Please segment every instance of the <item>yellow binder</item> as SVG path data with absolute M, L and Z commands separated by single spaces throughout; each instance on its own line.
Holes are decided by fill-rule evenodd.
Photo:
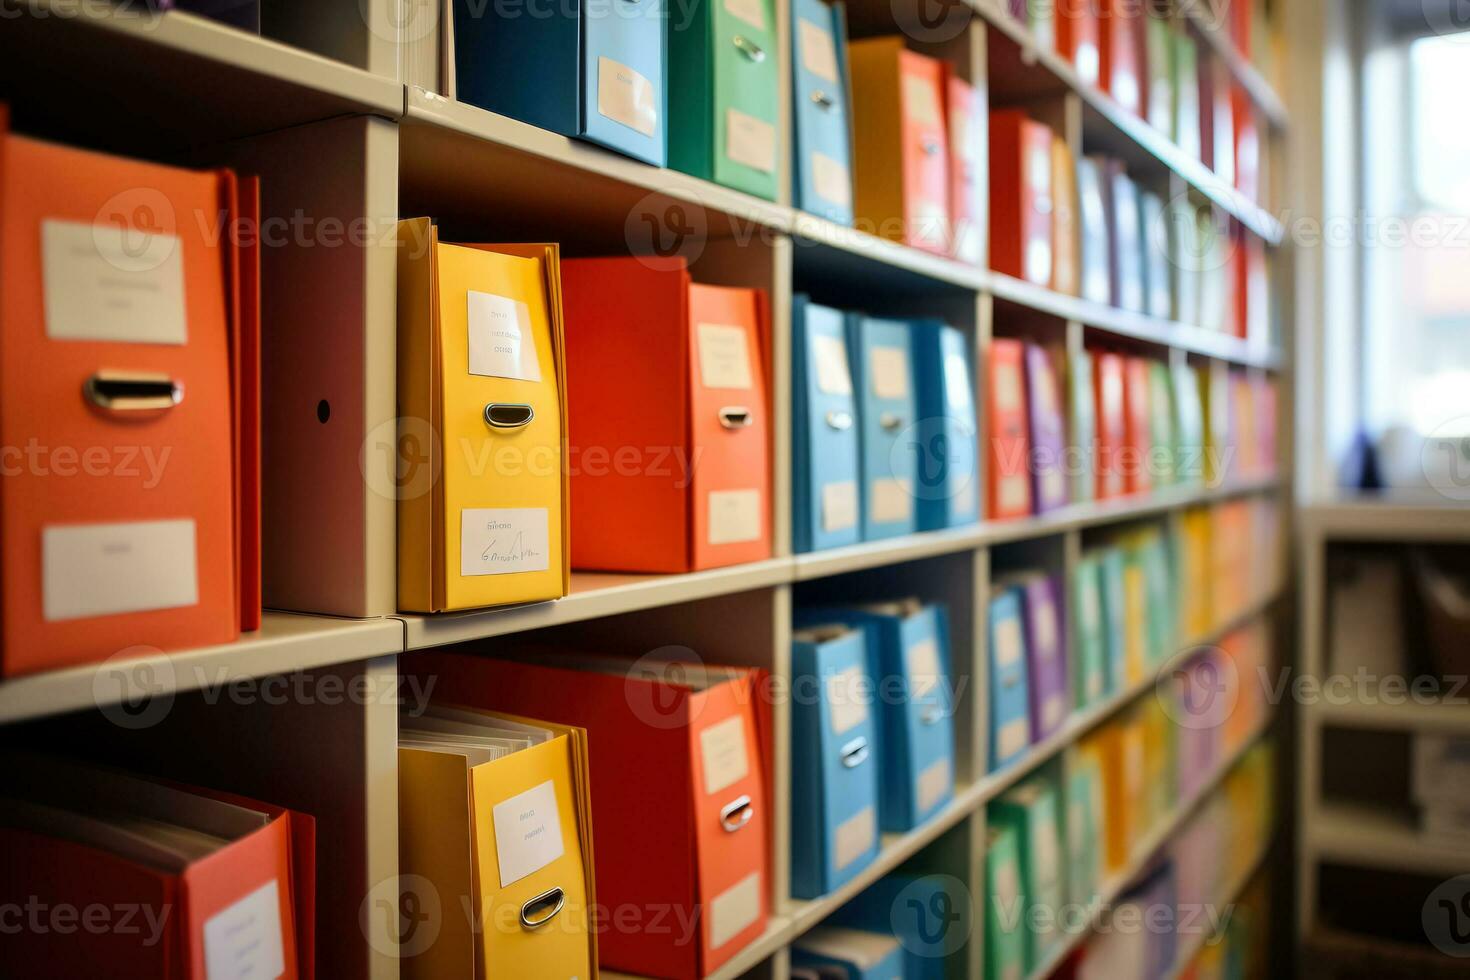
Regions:
M 399 605 L 404 611 L 433 612 L 560 598 L 569 592 L 569 474 L 565 465 L 567 440 L 563 328 L 558 246 L 554 245 L 457 245 L 440 242 L 430 219 L 410 219 L 398 224 L 398 380 L 400 424 L 394 453 L 397 466 Z

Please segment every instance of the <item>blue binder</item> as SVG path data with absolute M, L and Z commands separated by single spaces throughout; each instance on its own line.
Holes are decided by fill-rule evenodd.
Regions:
M 456 90 L 460 100 L 566 136 L 582 138 L 660 167 L 666 162 L 666 0 L 645 0 L 592 12 L 579 0 L 550 5 L 533 13 L 528 8 L 518 17 L 498 17 L 478 0 L 453 0 Z
M 916 456 L 916 491 L 919 529 L 934 530 L 974 523 L 979 520 L 979 501 L 977 417 L 972 361 L 965 333 L 936 320 L 916 320 L 910 324 L 914 356 L 915 388 L 918 396 L 919 424 L 912 432 Z
M 893 980 L 904 977 L 904 949 L 890 931 L 881 932 L 825 927 L 820 927 L 794 942 L 791 948 L 791 965 L 796 968 L 814 968 L 823 977 L 839 976 L 849 980 Z
M 1101 555 L 1102 569 L 1101 578 L 1108 686 L 1111 693 L 1121 693 L 1127 686 L 1127 653 L 1126 604 L 1124 585 L 1126 558 L 1121 549 L 1114 546 L 1103 550 Z
M 918 528 L 915 496 L 917 460 L 912 441 L 917 414 L 911 337 L 908 322 L 877 319 L 854 314 L 848 318 L 849 351 L 859 408 L 862 524 L 864 541 L 911 534 Z
M 959 877 L 951 874 L 916 875 L 910 874 L 892 874 L 881 879 L 832 915 L 831 925 L 894 933 L 905 949 L 903 977 L 907 980 L 945 980 L 950 961 L 969 946 L 976 928 L 971 893 Z
M 988 660 L 990 665 L 989 709 L 991 721 L 989 736 L 989 762 L 991 771 L 997 771 L 1024 755 L 1030 744 L 1029 707 L 1029 685 L 1022 600 L 1019 588 L 1010 587 L 998 590 L 992 595 L 989 608 Z
M 803 294 L 793 299 L 793 519 L 794 552 L 803 553 L 857 543 L 861 538 L 858 414 L 848 354 L 845 313 L 811 303 Z
M 792 40 L 793 56 L 795 200 L 797 208 L 849 227 L 854 219 L 848 94 L 850 89 L 846 55 L 846 26 L 844 5 L 840 2 L 827 3 L 822 0 L 792 0 Z

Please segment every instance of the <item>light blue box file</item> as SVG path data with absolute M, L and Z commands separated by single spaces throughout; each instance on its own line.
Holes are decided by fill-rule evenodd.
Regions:
M 855 544 L 861 539 L 858 412 L 849 362 L 845 313 L 810 302 L 803 294 L 793 299 L 792 325 L 794 340 L 793 373 L 793 548 L 802 553 Z
M 793 943 L 791 953 L 792 966 L 796 968 L 833 967 L 849 980 L 901 980 L 904 976 L 904 949 L 893 934 L 851 929 L 823 927 L 808 933 Z
M 904 947 L 904 980 L 944 980 L 948 977 L 965 975 L 965 958 L 978 930 L 983 928 L 974 921 L 976 907 L 969 890 L 956 874 L 936 874 L 924 875 L 899 873 L 883 877 L 834 914 L 830 921 L 832 925 L 892 933 Z
M 815 899 L 844 884 L 872 862 L 879 852 L 878 809 L 878 719 L 869 672 L 865 629 L 840 625 L 811 627 L 795 633 L 792 652 L 792 894 L 799 899 Z
M 799 209 L 849 227 L 854 221 L 849 102 L 850 85 L 847 65 L 845 8 L 841 2 L 827 3 L 822 0 L 792 0 L 794 123 L 795 204 Z
M 837 622 L 865 628 L 870 674 L 878 695 L 875 699 L 879 721 L 879 828 L 885 832 L 906 832 L 916 827 L 943 808 L 954 796 L 954 734 L 947 609 L 939 604 L 923 604 L 914 598 L 859 607 L 832 607 L 798 612 L 797 627 Z
M 916 458 L 916 492 L 919 529 L 934 530 L 976 523 L 979 519 L 979 495 L 977 417 L 973 365 L 966 335 L 958 329 L 936 320 L 915 320 L 910 325 L 920 424 L 912 432 Z
M 991 771 L 997 771 L 1024 755 L 1030 744 L 1029 699 L 1029 683 L 1021 591 L 1016 586 L 995 590 L 991 597 L 989 609 L 988 659 L 990 666 L 989 712 L 991 721 L 989 736 L 989 762 Z
M 918 529 L 915 494 L 917 463 L 912 438 L 918 410 L 913 380 L 913 350 L 908 322 L 877 319 L 854 314 L 848 317 L 848 348 L 859 409 L 862 525 L 864 541 L 911 534 Z
M 537 11 L 521 10 L 521 16 L 496 16 L 497 7 L 473 0 L 453 0 L 456 87 L 459 100 L 568 136 L 582 138 L 660 167 L 666 163 L 666 98 L 667 60 L 665 30 L 667 0 L 640 0 L 613 8 L 588 6 L 593 0 L 566 0 Z

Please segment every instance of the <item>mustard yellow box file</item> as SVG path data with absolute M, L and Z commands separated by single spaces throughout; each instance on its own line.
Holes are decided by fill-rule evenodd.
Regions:
M 558 245 L 550 244 L 453 244 L 441 242 L 430 219 L 403 220 L 398 227 L 398 442 L 395 448 L 398 508 L 398 603 L 403 611 L 435 612 L 556 599 L 569 591 L 569 499 L 563 323 Z
M 576 977 L 593 980 L 598 976 L 593 848 L 586 730 L 500 714 L 435 704 L 420 718 L 403 717 L 399 737 L 399 870 L 405 914 L 432 917 L 434 935 L 418 942 L 408 933 L 401 938 L 400 965 L 403 980 L 483 979 L 489 977 Z

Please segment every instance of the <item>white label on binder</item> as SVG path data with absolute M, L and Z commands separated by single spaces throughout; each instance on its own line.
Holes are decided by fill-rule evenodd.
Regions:
M 802 63 L 805 70 L 835 85 L 838 81 L 838 70 L 835 47 L 832 35 L 829 31 L 804 18 L 798 18 L 798 32 Z M 835 98 L 840 98 L 841 92 L 829 92 Z
M 699 323 L 697 329 L 701 381 L 704 388 L 719 389 L 748 390 L 753 387 L 751 363 L 746 329 L 736 326 L 706 323 Z
M 1015 863 L 1011 861 L 1007 861 L 999 866 L 996 876 L 996 898 L 1000 907 L 1008 911 L 1015 905 L 1019 898 L 1019 879 Z
M 916 700 L 925 696 L 939 684 L 941 672 L 937 644 L 934 638 L 926 638 L 907 648 L 905 655 L 906 668 L 910 690 L 910 698 Z
M 823 530 L 829 533 L 857 526 L 859 513 L 857 482 L 853 481 L 840 481 L 823 485 L 821 505 Z
M 845 341 L 841 337 L 828 334 L 815 334 L 812 338 L 812 354 L 815 365 L 817 387 L 821 393 L 834 395 L 851 395 L 853 391 Z
M 732 161 L 766 173 L 775 172 L 776 127 L 770 123 L 730 107 L 727 111 L 726 155 Z
M 1019 372 L 1010 367 L 1000 369 L 996 377 L 996 395 L 998 406 L 1001 410 L 1007 412 L 1019 410 L 1022 406 L 1022 386 Z
M 41 227 L 45 333 L 51 339 L 182 345 L 188 340 L 182 245 L 177 235 L 71 221 L 44 220 Z
M 847 207 L 851 205 L 852 195 L 851 177 L 848 167 L 842 162 L 832 157 L 817 151 L 812 151 L 811 159 L 814 189 L 819 197 L 836 205 Z
M 515 299 L 471 290 L 467 292 L 469 372 L 476 375 L 540 382 L 542 377 L 527 305 Z
M 709 905 L 709 920 L 710 946 L 712 950 L 718 949 L 729 942 L 758 919 L 761 908 L 761 876 L 759 871 L 750 874 L 712 900 Z
M 1049 658 L 1054 657 L 1058 653 L 1056 621 L 1054 606 L 1049 598 L 1041 597 L 1034 614 L 1036 622 L 1038 648 L 1038 653 Z
M 938 96 L 935 86 L 927 79 L 911 74 L 904 74 L 902 87 L 904 109 L 910 121 L 923 125 L 937 127 L 942 125 Z
M 826 695 L 830 710 L 830 722 L 833 734 L 839 736 L 843 735 L 868 719 L 869 715 L 867 700 L 869 694 L 862 667 L 854 666 L 826 677 Z
M 861 857 L 871 849 L 877 838 L 875 808 L 870 805 L 836 827 L 834 846 L 834 862 L 837 870 L 842 870 Z
M 946 402 L 951 409 L 961 411 L 971 408 L 973 402 L 968 365 L 964 357 L 952 353 L 945 358 L 944 363 L 946 394 Z M 962 422 L 971 423 L 971 419 L 962 417 Z
M 706 794 L 715 794 L 749 775 L 749 765 L 743 716 L 736 715 L 703 729 L 700 733 L 700 744 Z
M 870 518 L 874 523 L 891 523 L 909 520 L 912 514 L 913 496 L 910 481 L 903 479 L 879 479 L 871 483 L 871 495 Z
M 1011 513 L 1027 509 L 1029 501 L 1029 485 L 1027 473 L 1005 475 L 1000 478 L 999 499 L 999 505 L 1002 512 Z
M 1048 500 L 1055 501 L 1062 498 L 1064 491 L 1063 473 L 1055 469 L 1049 469 L 1041 474 L 1043 496 Z
M 938 803 L 947 793 L 952 783 L 950 761 L 947 757 L 936 761 L 922 771 L 916 781 L 916 799 L 919 812 L 926 812 Z
M 461 548 L 461 576 L 477 576 L 548 570 L 549 566 L 548 510 L 543 508 L 462 509 Z
M 506 887 L 542 869 L 565 854 L 554 781 L 548 780 L 491 808 L 500 885 Z
M 1057 881 L 1060 871 L 1058 857 L 1057 838 L 1054 823 L 1049 821 L 1043 826 L 1038 827 L 1034 836 L 1034 853 L 1036 857 L 1036 875 L 1038 883 L 1044 886 L 1053 884 Z
M 761 495 L 758 489 L 727 490 L 709 492 L 708 541 L 709 545 L 721 545 L 760 540 L 761 532 Z
M 630 67 L 606 56 L 599 56 L 597 106 L 599 113 L 646 136 L 652 136 L 656 129 L 658 116 L 658 98 L 653 86 L 648 79 Z
M 909 387 L 909 368 L 907 352 L 903 347 L 876 345 L 869 349 L 869 367 L 872 380 L 871 389 L 874 396 L 884 399 L 902 399 L 908 397 Z
M 1009 616 L 997 624 L 994 656 L 996 665 L 1000 667 L 1008 667 L 1019 662 L 1023 655 L 1023 644 L 1020 621 L 1015 617 Z
M 1054 694 L 1044 701 L 1042 713 L 1042 724 L 1045 729 L 1052 731 L 1059 725 L 1065 715 L 1065 700 L 1060 694 Z
M 1029 743 L 1029 722 L 1024 716 L 1002 726 L 998 734 L 997 743 L 997 756 L 1002 759 L 1007 759 L 1026 748 Z
M 280 977 L 285 971 L 284 949 L 281 925 L 279 888 L 275 878 L 205 921 L 203 929 L 206 980 L 249 980 Z
M 765 11 L 762 0 L 724 0 L 724 7 L 727 12 L 745 22 L 760 31 L 765 31 L 766 27 Z
M 43 616 L 48 623 L 115 614 L 193 606 L 199 602 L 195 520 L 189 519 L 157 521 L 47 526 L 42 529 Z

